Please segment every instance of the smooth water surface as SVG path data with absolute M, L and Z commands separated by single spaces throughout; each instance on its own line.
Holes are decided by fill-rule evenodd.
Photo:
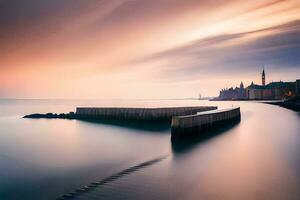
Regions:
M 191 100 L 163 100 L 157 101 L 101 100 L 0 100 L 0 199 L 54 199 L 96 181 L 109 180 L 91 191 L 74 197 L 74 199 L 210 199 L 300 199 L 300 117 L 299 113 L 275 106 L 252 102 L 214 102 Z M 187 106 L 190 105 L 216 105 L 221 108 L 240 106 L 242 113 L 242 121 L 235 126 L 226 129 L 213 137 L 205 139 L 192 141 L 186 144 L 172 144 L 170 138 L 170 129 L 165 127 L 152 130 L 128 126 L 118 126 L 73 120 L 53 119 L 23 119 L 22 116 L 30 113 L 65 112 L 74 111 L 77 106 L 120 106 L 143 107 L 170 106 Z M 146 162 L 162 157 L 166 158 L 149 164 Z

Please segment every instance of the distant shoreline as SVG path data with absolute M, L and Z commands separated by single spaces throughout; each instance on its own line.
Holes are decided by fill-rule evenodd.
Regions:
M 247 101 L 251 102 L 258 101 L 278 101 L 276 100 L 271 100 L 273 99 L 268 100 L 254 99 L 212 99 L 208 101 Z
M 298 112 L 300 112 L 300 97 L 296 97 L 296 98 L 289 100 L 277 102 L 263 102 L 267 104 L 275 105 L 285 108 Z

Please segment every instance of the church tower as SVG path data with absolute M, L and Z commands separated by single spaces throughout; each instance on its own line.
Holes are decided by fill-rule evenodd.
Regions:
M 242 89 L 244 89 L 244 85 L 243 82 L 241 82 L 240 87 Z
M 265 86 L 265 70 L 263 68 L 262 75 L 262 85 Z

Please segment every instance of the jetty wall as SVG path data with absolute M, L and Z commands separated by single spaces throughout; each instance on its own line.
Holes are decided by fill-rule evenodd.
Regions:
M 239 107 L 235 108 L 233 108 L 221 110 L 216 110 L 199 113 L 191 115 L 183 116 L 174 116 L 172 119 L 171 128 L 172 138 L 178 138 L 189 135 L 194 134 L 200 134 L 209 129 L 213 127 L 215 128 L 216 127 L 229 124 L 232 122 L 235 122 L 240 121 L 241 116 Z
M 86 119 L 103 119 L 126 120 L 149 121 L 163 120 L 167 120 L 171 121 L 172 117 L 176 116 L 197 114 L 195 113 L 200 112 L 215 110 L 218 108 L 214 106 L 195 106 L 193 107 L 174 107 L 152 108 L 141 108 L 109 107 L 80 107 L 76 108 L 76 114 L 77 118 Z

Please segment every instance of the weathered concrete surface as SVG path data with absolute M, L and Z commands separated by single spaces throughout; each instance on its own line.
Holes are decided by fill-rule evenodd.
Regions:
M 195 114 L 198 112 L 208 111 L 218 109 L 214 106 L 198 106 L 196 107 L 174 107 L 152 108 L 134 108 L 100 107 L 90 108 L 92 107 L 78 107 L 75 114 L 77 119 L 110 119 L 123 120 L 146 121 L 171 121 L 172 117 L 175 116 L 188 115 Z
M 184 116 L 176 116 L 172 118 L 171 130 L 172 134 L 172 139 L 183 137 L 194 134 L 197 135 L 197 134 L 201 134 L 207 130 L 218 127 L 228 124 L 232 122 L 240 121 L 241 116 L 239 107 L 235 108 L 233 108 L 221 110 L 216 110 L 198 113 L 196 114 Z

